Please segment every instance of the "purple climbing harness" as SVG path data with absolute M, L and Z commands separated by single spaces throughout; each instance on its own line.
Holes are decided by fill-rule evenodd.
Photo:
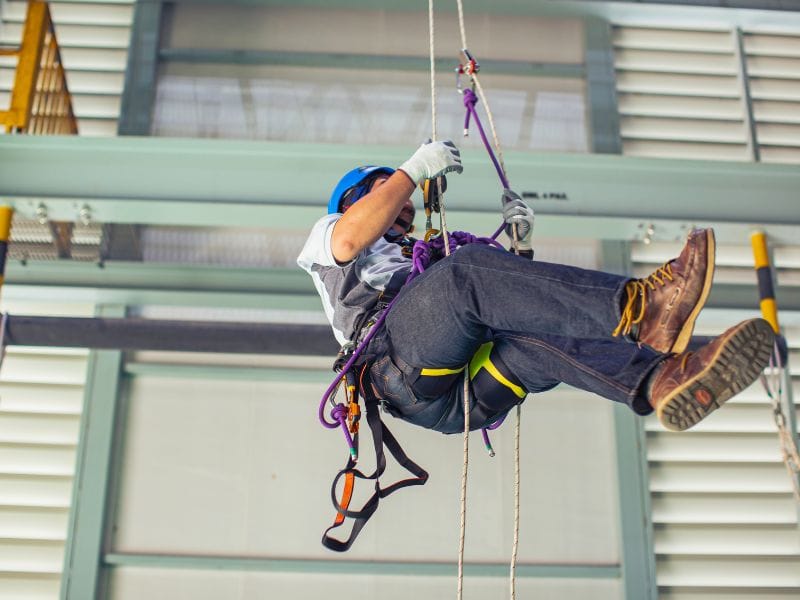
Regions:
M 336 403 L 331 411 L 332 422 L 325 417 L 325 407 L 340 384 L 344 376 L 353 366 L 383 324 L 396 299 L 395 297 L 381 312 L 368 333 L 354 351 L 323 395 L 319 407 L 318 416 L 322 425 L 333 430 L 340 426 L 352 454 L 354 450 L 354 443 L 347 424 L 348 408 L 342 403 Z M 444 254 L 444 238 L 440 236 L 428 242 L 420 240 L 415 243 L 412 252 L 412 269 L 407 278 L 405 284 L 409 283 L 427 268 L 435 256 Z M 501 245 L 493 238 L 479 237 L 467 232 L 457 231 L 449 233 L 449 247 L 455 249 L 468 244 L 481 243 L 503 249 Z

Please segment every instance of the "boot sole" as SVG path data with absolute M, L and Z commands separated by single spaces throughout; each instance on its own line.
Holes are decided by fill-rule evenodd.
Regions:
M 706 233 L 707 241 L 707 260 L 706 275 L 700 297 L 685 322 L 675 341 L 669 351 L 675 353 L 680 353 L 684 352 L 690 341 L 694 328 L 695 322 L 707 299 L 712 285 L 715 267 L 715 239 L 713 230 L 709 229 Z
M 658 404 L 657 415 L 663 426 L 672 431 L 683 431 L 695 425 L 732 397 L 753 383 L 759 376 L 768 363 L 773 349 L 774 333 L 768 322 L 762 319 L 751 319 L 730 330 L 705 369 L 678 387 Z

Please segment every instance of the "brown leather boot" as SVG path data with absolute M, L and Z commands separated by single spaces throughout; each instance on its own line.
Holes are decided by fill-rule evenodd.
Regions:
M 627 301 L 619 324 L 612 334 L 614 336 L 632 334 L 636 341 L 648 345 L 660 352 L 684 352 L 691 337 L 696 319 L 707 299 L 713 279 L 715 255 L 715 237 L 712 229 L 699 229 L 691 232 L 680 256 L 668 262 L 644 279 L 632 280 L 626 285 Z
M 773 348 L 774 334 L 768 322 L 762 319 L 751 319 L 734 326 L 695 352 L 686 352 L 672 356 L 661 364 L 652 376 L 649 399 L 660 421 L 668 430 L 681 431 L 690 428 L 735 395 L 754 382 L 768 363 Z

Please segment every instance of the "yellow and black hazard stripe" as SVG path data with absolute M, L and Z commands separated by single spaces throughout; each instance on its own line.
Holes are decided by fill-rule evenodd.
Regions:
M 757 276 L 760 302 L 760 307 L 763 318 L 769 322 L 776 334 L 779 333 L 779 326 L 777 312 L 777 307 L 773 282 L 771 263 L 767 247 L 766 234 L 761 231 L 757 231 L 751 234 L 751 243 L 754 256 L 755 268 Z
M 9 206 L 0 206 L 0 287 L 4 281 L 5 270 L 11 226 L 13 214 L 13 209 Z

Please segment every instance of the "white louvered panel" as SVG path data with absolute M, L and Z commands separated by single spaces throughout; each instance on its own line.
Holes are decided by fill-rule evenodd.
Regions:
M 650 486 L 652 492 L 677 493 L 693 492 L 714 493 L 790 493 L 792 488 L 783 464 L 730 464 L 708 463 L 703 464 L 671 463 L 650 463 Z M 685 441 L 690 444 L 690 437 Z
M 687 554 L 707 556 L 740 554 L 770 556 L 800 556 L 800 537 L 794 524 L 770 527 L 762 526 L 740 526 L 732 527 L 721 525 L 690 525 L 663 527 L 655 527 L 655 550 L 657 554 Z
M 69 74 L 73 71 L 110 71 L 124 74 L 127 57 L 127 50 L 120 50 L 85 48 L 79 48 L 64 48 L 62 51 L 62 59 L 67 71 L 68 83 L 69 81 Z
M 67 476 L 32 476 L 0 474 L 0 506 L 21 506 L 59 508 L 68 508 L 70 504 L 70 497 L 72 481 L 71 475 Z
M 79 415 L 56 415 L 41 413 L 11 412 L 4 408 L 0 415 L 0 444 L 29 443 L 47 445 L 73 445 L 78 436 L 79 424 Z
M 754 101 L 765 100 L 800 102 L 800 81 L 781 79 L 751 79 L 750 84 L 751 96 Z
M 758 140 L 760 145 L 800 148 L 800 124 L 759 124 L 758 131 Z M 800 108 L 800 103 L 797 107 Z
M 132 2 L 90 2 L 50 0 L 49 5 L 54 21 L 67 24 L 113 26 L 127 26 L 131 24 L 133 13 Z M 24 21 L 26 12 L 26 2 L 22 0 L 7 0 L 4 4 L 3 18 L 8 21 L 20 23 Z
M 648 440 L 648 459 L 655 462 L 685 462 L 689 463 L 713 461 L 746 463 L 748 462 L 763 463 L 769 462 L 780 463 L 782 459 L 774 435 L 761 434 L 744 436 L 727 431 L 719 433 L 697 433 L 693 431 L 685 435 L 693 435 L 689 443 L 684 435 L 651 434 Z M 757 405 L 758 411 L 763 412 L 763 407 Z
M 24 539 L 37 540 L 64 541 L 66 533 L 69 509 L 61 508 L 9 507 L 0 506 L 0 539 Z
M 800 124 L 800 103 L 772 101 L 753 101 L 753 108 L 754 116 L 758 123 L 771 123 L 769 122 Z
M 753 103 L 753 109 L 761 161 L 766 162 L 800 164 L 800 35 L 792 36 L 767 35 L 756 32 L 747 32 L 744 37 L 744 44 Z
M 58 541 L 41 541 L 3 540 L 0 544 L 0 573 L 7 572 L 30 573 L 47 573 L 52 574 L 61 572 L 63 558 L 63 543 Z
M 741 98 L 741 89 L 735 76 L 697 75 L 634 72 L 620 71 L 617 75 L 617 92 L 660 94 L 660 95 L 681 95 L 697 97 L 726 98 Z
M 78 120 L 79 130 L 81 135 L 98 137 L 117 136 L 117 125 L 116 120 L 114 121 L 99 119 L 83 119 L 79 118 Z
M 73 473 L 75 460 L 75 447 L 60 447 L 14 444 L 0 444 L 0 472 L 17 475 L 69 476 Z
M 85 382 L 88 351 L 77 349 L 38 348 L 10 346 L 0 373 L 0 598 L 55 600 L 58 596 L 67 528 Z M 2 309 L 14 314 L 61 316 L 90 316 L 93 310 L 92 305 L 42 302 L 23 299 L 3 300 Z
M 748 76 L 752 77 L 796 80 L 800 74 L 800 58 L 767 57 L 759 56 L 748 56 L 747 62 L 748 70 Z
M 2 397 L 0 404 L 5 411 L 33 414 L 41 413 L 45 414 L 79 416 L 81 411 L 83 399 L 83 383 L 65 384 L 60 383 L 50 384 L 41 384 L 26 382 L 13 382 L 5 381 L 2 385 Z
M 4 590 L 8 597 L 17 600 L 46 600 L 59 597 L 60 583 L 60 574 L 49 574 L 43 573 L 34 577 L 22 575 L 17 573 L 7 574 L 0 573 L 0 589 Z
M 615 54 L 615 65 L 617 69 L 628 71 L 640 71 L 654 73 L 671 73 L 736 76 L 738 72 L 735 60 L 728 54 L 712 53 L 691 53 L 691 60 L 687 60 L 686 52 L 682 52 L 618 48 Z
M 761 161 L 767 163 L 800 164 L 800 152 L 795 148 L 765 147 L 761 149 Z
M 730 524 L 742 527 L 749 526 L 758 531 L 764 531 L 768 536 L 774 529 L 770 527 L 760 528 L 759 525 L 784 525 L 788 527 L 795 527 L 797 518 L 796 505 L 791 493 L 730 494 L 698 493 L 687 493 L 654 493 L 651 503 L 653 520 L 665 536 L 672 533 L 667 524 L 705 526 L 724 524 Z
M 75 47 L 109 49 L 127 49 L 129 42 L 129 29 L 125 27 L 90 26 L 58 23 L 57 19 L 53 16 L 59 46 L 65 48 Z M 10 23 L 6 22 L 0 40 L 4 44 L 9 45 L 18 44 L 22 37 L 23 23 Z
M 647 157 L 741 161 L 751 160 L 752 153 L 748 147 L 749 136 L 734 35 L 728 30 L 705 31 L 618 26 L 614 31 L 615 67 L 623 154 Z
M 658 585 L 666 586 L 727 587 L 731 588 L 750 587 L 761 589 L 780 588 L 800 588 L 800 558 L 792 557 L 764 557 L 760 556 L 738 557 L 700 558 L 689 555 L 670 555 L 657 557 Z M 786 598 L 797 597 L 787 595 Z
M 615 47 L 622 48 L 628 48 L 662 50 L 666 49 L 678 51 L 704 53 L 731 53 L 734 48 L 730 32 L 725 30 L 713 31 L 706 31 L 652 28 L 646 27 L 626 27 L 615 27 L 613 42 Z
M 618 98 L 618 105 L 620 113 L 629 116 L 666 117 L 682 117 L 692 119 L 727 120 L 744 120 L 744 109 L 739 99 L 721 98 L 707 98 L 676 96 L 668 98 L 641 94 L 619 93 Z
M 628 155 L 655 158 L 692 159 L 734 161 L 746 161 L 751 159 L 751 154 L 745 145 L 661 141 L 641 140 L 623 140 L 623 154 Z
M 51 3 L 51 11 L 66 72 L 67 83 L 73 98 L 73 104 L 81 135 L 98 136 L 111 136 L 116 135 L 124 78 L 133 12 L 133 0 L 101 2 L 79 1 Z M 0 31 L 0 42 L 11 45 L 19 44 L 26 12 L 26 1 L 12 0 L 4 3 Z M 0 106 L 7 106 L 16 61 L 10 57 L 1 57 L 0 65 Z
M 742 121 L 732 121 L 728 122 L 713 120 L 662 118 L 630 117 L 622 117 L 620 126 L 621 134 L 624 139 L 642 139 L 676 141 L 740 144 L 746 144 L 747 138 L 747 129 Z
M 800 58 L 800 36 L 761 34 L 752 34 L 748 33 L 745 38 L 747 54 L 755 56 L 767 56 Z

